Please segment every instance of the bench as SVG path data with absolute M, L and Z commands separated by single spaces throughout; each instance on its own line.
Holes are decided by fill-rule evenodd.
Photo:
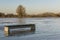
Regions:
M 31 29 L 31 31 L 35 31 L 35 24 L 24 24 L 20 25 L 8 25 L 4 27 L 4 32 L 5 36 L 9 36 L 10 34 L 10 29 L 15 29 L 22 28 L 26 28 L 30 27 Z

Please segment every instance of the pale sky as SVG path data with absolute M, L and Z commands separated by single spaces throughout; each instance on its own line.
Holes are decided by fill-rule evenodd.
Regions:
M 9 13 L 16 13 L 16 9 L 19 5 L 23 5 L 26 9 L 26 12 L 30 14 L 33 14 L 45 12 L 60 12 L 60 0 L 0 0 L 0 12 Z

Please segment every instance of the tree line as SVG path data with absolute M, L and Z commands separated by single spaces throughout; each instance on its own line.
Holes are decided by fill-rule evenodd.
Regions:
M 27 14 L 25 9 L 27 8 L 23 7 L 25 6 L 19 5 L 16 10 L 17 15 L 13 14 L 14 13 L 7 14 L 0 12 L 0 17 L 17 17 L 21 18 L 30 17 L 60 17 L 60 13 L 56 13 L 50 12 L 41 13 L 37 14 L 36 12 L 36 15 L 31 15 Z
M 60 13 L 56 13 L 48 12 L 44 12 L 46 13 L 36 14 L 38 15 L 33 15 L 25 14 L 23 17 L 23 18 L 28 17 L 60 17 Z M 10 18 L 15 17 L 19 17 L 19 16 L 12 13 L 13 14 L 7 14 L 0 12 L 0 17 L 12 17 Z
M 0 17 L 5 17 L 3 18 L 8 17 L 16 17 L 18 16 L 12 13 L 11 14 L 7 14 L 0 12 Z
M 48 12 L 44 12 L 46 13 L 42 13 L 35 15 L 27 15 L 27 17 L 60 17 L 60 13 L 56 13 Z

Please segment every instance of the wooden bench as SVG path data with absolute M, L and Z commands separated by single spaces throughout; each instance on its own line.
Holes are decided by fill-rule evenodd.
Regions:
M 10 29 L 14 29 L 21 28 L 26 28 L 30 27 L 31 29 L 31 31 L 35 31 L 35 24 L 25 24 L 21 25 L 9 25 L 4 27 L 4 32 L 5 36 L 9 36 L 10 34 Z

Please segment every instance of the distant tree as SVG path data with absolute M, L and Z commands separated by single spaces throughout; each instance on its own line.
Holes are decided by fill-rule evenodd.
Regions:
M 25 8 L 21 5 L 20 4 L 16 10 L 16 14 L 17 12 L 18 17 L 24 17 L 25 15 Z
M 4 17 L 6 15 L 4 13 L 0 12 L 0 17 Z

